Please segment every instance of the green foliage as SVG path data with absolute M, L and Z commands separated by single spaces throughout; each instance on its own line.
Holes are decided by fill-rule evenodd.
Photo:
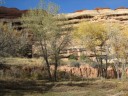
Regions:
M 87 56 L 86 57 L 83 53 L 80 57 L 80 60 L 86 60 Z
M 68 59 L 71 60 L 77 60 L 77 56 L 73 54 L 71 54 Z

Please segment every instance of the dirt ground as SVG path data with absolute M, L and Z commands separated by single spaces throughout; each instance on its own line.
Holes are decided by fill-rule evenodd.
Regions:
M 37 81 L 31 80 L 0 80 L 0 96 L 128 96 L 128 81 L 110 80 L 93 80 L 77 81 L 79 82 L 74 81 L 56 82 Z

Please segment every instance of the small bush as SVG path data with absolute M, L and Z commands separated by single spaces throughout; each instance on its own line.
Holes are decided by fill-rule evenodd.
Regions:
M 80 56 L 80 60 L 86 60 L 87 57 L 83 54 Z
M 76 55 L 73 54 L 69 56 L 69 60 L 77 60 L 78 59 Z
M 78 61 L 74 60 L 70 62 L 70 66 L 73 67 L 80 67 L 80 63 Z

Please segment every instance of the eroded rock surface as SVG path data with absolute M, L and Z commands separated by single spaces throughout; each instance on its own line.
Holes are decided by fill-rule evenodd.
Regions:
M 27 11 L 28 10 L 20 10 L 16 8 L 9 8 L 1 6 L 0 9 L 0 19 L 12 19 L 17 18 L 23 16 L 21 15 Z
M 109 8 L 96 8 L 93 10 L 85 10 L 87 9 L 83 10 L 79 10 L 73 13 L 69 13 L 65 14 L 65 15 L 67 19 L 67 21 L 65 21 L 65 23 L 63 27 L 67 27 L 68 25 L 72 25 L 73 27 L 77 27 L 79 23 L 84 21 L 97 22 L 110 23 L 114 23 L 125 24 L 123 25 L 128 24 L 128 9 L 124 7 L 119 7 L 121 8 L 118 8 L 114 10 L 113 10 Z

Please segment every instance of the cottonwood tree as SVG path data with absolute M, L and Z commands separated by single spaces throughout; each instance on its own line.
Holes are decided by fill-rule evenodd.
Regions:
M 128 40 L 128 28 L 126 27 L 122 32 L 123 41 L 122 46 L 123 47 L 122 54 L 122 58 L 123 56 L 122 60 L 123 58 L 122 67 L 122 79 L 126 79 L 126 66 L 128 59 L 128 49 L 127 51 L 128 47 L 128 42 L 127 44 Z
M 111 51 L 112 49 L 111 53 L 112 57 L 111 55 L 112 58 L 110 58 L 114 60 L 114 62 L 115 66 L 117 75 L 117 78 L 119 78 L 119 67 L 118 69 L 119 65 L 120 56 L 121 54 L 120 53 L 122 49 L 122 45 L 121 47 L 122 43 L 122 41 L 121 32 L 119 28 L 120 27 L 116 27 L 111 25 L 107 28 L 108 30 L 108 34 L 109 40 L 111 47 Z
M 67 28 L 65 31 L 62 31 L 62 27 L 59 25 L 58 21 L 60 22 L 64 22 L 60 20 L 61 15 L 57 15 L 58 11 L 58 6 L 52 3 L 48 3 L 48 4 L 44 2 L 40 2 L 40 6 L 38 8 L 30 10 L 25 14 L 23 15 L 21 19 L 23 22 L 23 26 L 27 27 L 28 29 L 32 31 L 35 42 L 38 42 L 41 47 L 41 50 L 42 56 L 44 59 L 46 63 L 47 67 L 47 71 L 49 76 L 49 80 L 53 80 L 50 70 L 50 61 L 48 60 L 52 59 L 54 64 L 55 69 L 54 72 L 54 78 L 55 82 L 57 79 L 57 68 L 59 64 L 59 60 L 61 59 L 60 54 L 61 51 L 69 44 L 70 40 L 70 33 Z
M 116 67 L 117 79 L 121 78 L 118 76 L 120 75 L 119 70 L 119 64 L 121 61 L 122 65 L 122 78 L 124 78 L 125 70 L 125 66 L 127 62 L 127 54 L 128 50 L 127 52 L 128 44 L 127 45 L 128 40 L 128 33 L 126 32 L 128 32 L 127 28 L 122 30 L 121 31 L 121 27 L 118 25 L 114 25 L 110 27 L 109 28 L 109 39 L 111 47 L 111 49 L 113 49 L 112 53 L 111 54 L 113 55 L 113 59 L 116 59 L 115 66 Z
M 103 60 L 102 55 L 103 55 L 102 53 L 104 49 L 103 47 L 105 43 L 108 38 L 107 35 L 107 31 L 105 30 L 105 26 L 103 24 L 99 23 L 83 22 L 81 23 L 80 23 L 77 29 L 75 29 L 74 35 L 75 39 L 77 38 L 82 41 L 82 42 L 86 49 L 92 51 L 90 52 L 94 52 L 96 59 L 97 63 L 100 64 L 100 68 L 99 72 L 100 71 L 99 73 L 101 73 L 98 75 L 102 76 L 103 74 L 102 65 L 103 63 L 102 58 Z M 97 50 L 97 48 L 98 46 L 100 51 Z
M 24 46 L 24 45 L 26 41 L 26 38 L 24 34 L 23 36 L 23 34 L 13 30 L 13 29 L 9 24 L 3 25 L 1 22 L 0 25 L 0 57 L 15 56 L 19 55 L 18 54 L 19 49 L 23 46 Z

